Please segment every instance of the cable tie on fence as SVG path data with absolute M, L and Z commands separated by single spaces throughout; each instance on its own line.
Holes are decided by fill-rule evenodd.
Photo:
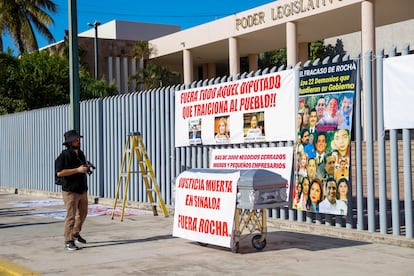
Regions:
M 382 130 L 379 134 L 379 136 L 384 138 L 385 136 L 385 130 Z

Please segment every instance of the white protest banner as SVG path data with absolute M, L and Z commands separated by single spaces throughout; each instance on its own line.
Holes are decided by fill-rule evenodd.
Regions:
M 385 129 L 409 129 L 414 128 L 414 111 L 412 104 L 414 101 L 414 55 L 405 55 L 403 56 L 387 58 L 384 61 L 383 75 L 384 115 L 384 125 Z
M 194 144 L 205 144 L 203 145 L 238 143 L 273 141 L 287 141 L 295 139 L 295 85 L 297 81 L 293 70 L 287 70 L 246 79 L 177 91 L 175 97 L 175 147 L 188 146 Z
M 265 169 L 278 174 L 288 180 L 287 195 L 287 200 L 289 200 L 290 180 L 291 180 L 293 156 L 293 147 L 274 147 L 270 148 L 246 148 L 224 149 L 213 149 L 210 161 L 210 168 L 215 169 L 234 169 L 238 170 L 243 169 Z
M 211 173 L 185 171 L 179 175 L 176 181 L 175 208 L 174 217 L 173 236 L 179 237 L 195 241 L 221 246 L 230 248 L 236 205 L 236 201 L 237 183 L 240 177 L 240 172 Z

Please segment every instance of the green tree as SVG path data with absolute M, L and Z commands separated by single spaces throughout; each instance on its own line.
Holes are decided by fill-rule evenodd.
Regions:
M 54 38 L 48 27 L 55 22 L 54 21 L 48 12 L 55 14 L 57 10 L 57 5 L 49 0 L 0 0 L 0 50 L 3 51 L 2 36 L 8 33 L 21 54 L 26 50 L 29 51 L 38 50 L 38 45 L 35 33 L 35 29 L 41 35 L 46 38 L 49 43 L 54 42 Z
M 346 54 L 346 50 L 345 52 L 343 42 L 341 39 L 337 39 L 336 43 L 334 46 L 330 44 L 328 44 L 325 48 L 325 53 L 324 51 L 325 56 L 329 56 L 332 58 L 338 55 L 341 57 L 345 56 Z
M 275 50 L 270 52 L 266 52 L 259 55 L 259 61 L 258 59 L 259 68 L 271 68 L 275 66 L 279 67 L 288 63 L 287 62 L 286 48 L 282 48 L 282 49 Z
M 0 66 L 0 114 L 11 113 L 51 106 L 66 104 L 70 102 L 69 83 L 69 64 L 67 59 L 56 54 L 51 54 L 46 50 L 41 52 L 25 53 L 18 58 L 4 53 L 0 53 L 0 63 L 4 66 Z M 116 88 L 114 83 L 107 85 L 104 80 L 95 80 L 87 70 L 80 69 L 80 96 L 81 100 L 85 100 L 95 98 L 109 96 L 117 94 Z
M 142 40 L 138 40 L 134 47 L 132 49 L 132 56 L 139 59 L 140 61 L 140 66 L 141 68 L 145 68 L 146 66 L 146 62 L 148 61 L 149 57 L 152 53 L 154 50 L 154 48 L 150 45 L 148 41 Z
M 20 90 L 18 97 L 24 100 L 27 104 L 28 109 L 34 109 L 49 106 L 64 104 L 69 101 L 69 94 L 67 93 L 69 90 L 69 68 L 68 61 L 56 55 L 51 55 L 46 51 L 41 51 L 43 52 L 24 53 L 19 60 L 19 79 L 18 83 Z
M 80 82 L 81 100 L 86 100 L 96 98 L 100 98 L 104 97 L 111 96 L 118 94 L 115 82 L 108 85 L 106 84 L 105 80 L 101 79 L 96 81 L 88 70 L 82 70 L 80 73 Z
M 144 76 L 143 85 L 144 83 L 144 89 L 152 89 L 160 87 L 165 86 L 173 85 L 179 83 L 179 80 L 178 75 L 171 72 L 167 69 L 163 67 L 156 64 L 150 63 L 144 68 L 143 72 Z
M 322 59 L 324 55 L 325 49 L 323 41 L 317 41 L 309 43 L 308 48 L 309 55 L 308 58 L 311 61 L 313 61 L 317 59 L 317 58 L 321 58 Z
M 69 60 L 69 35 L 68 30 L 65 30 L 65 35 L 63 38 L 63 43 L 58 43 L 56 46 L 56 50 L 52 51 L 49 47 L 48 51 L 52 53 L 56 54 Z M 87 52 L 85 49 L 78 45 L 78 54 L 79 58 L 78 60 L 80 68 L 81 66 L 80 70 L 86 69 L 89 70 L 89 66 L 85 60 L 85 55 L 86 57 Z
M 132 76 L 128 79 L 137 81 L 136 82 L 136 89 L 141 90 L 145 89 L 144 86 L 145 80 L 145 76 L 144 69 L 145 71 L 147 61 L 153 50 L 153 49 L 148 42 L 149 41 L 142 40 L 138 40 L 137 42 L 132 49 L 131 53 L 134 58 L 138 58 L 139 62 L 138 69 L 135 75 Z
M 322 41 L 316 41 L 309 44 L 309 60 L 312 61 L 316 60 L 318 58 L 322 60 L 327 57 L 333 58 L 338 55 L 342 57 L 346 54 L 346 52 L 343 47 L 343 43 L 341 39 L 337 39 L 335 46 L 329 44 L 325 46 L 324 42 Z
M 91 75 L 89 64 L 86 62 L 84 57 L 86 56 L 87 52 L 86 50 L 79 46 L 78 47 L 79 76 L 80 80 L 81 100 L 85 100 L 94 98 L 111 96 L 118 94 L 115 81 L 107 85 L 104 79 L 95 80 L 95 77 Z M 58 55 L 68 60 L 69 60 L 69 42 L 65 36 L 64 43 L 60 47 L 56 53 Z
M 139 59 L 139 67 L 136 74 L 129 76 L 129 80 L 136 80 L 136 89 L 140 90 L 153 89 L 158 87 L 171 85 L 179 83 L 179 76 L 176 74 L 171 72 L 166 68 L 162 66 L 152 63 L 148 63 L 149 56 L 151 55 L 154 50 L 148 42 L 149 41 L 139 40 L 133 48 L 132 51 L 132 56 Z
M 309 49 L 309 54 L 308 58 L 311 62 L 318 58 L 323 59 L 328 56 L 332 58 L 337 55 L 344 56 L 347 52 L 344 50 L 342 40 L 338 39 L 335 46 L 333 46 L 330 44 L 325 46 L 323 41 L 317 41 L 309 43 L 308 47 Z M 260 54 L 258 63 L 260 69 L 269 68 L 274 66 L 279 67 L 287 64 L 287 59 L 286 48 L 276 50 L 272 51 L 263 53 Z
M 0 115 L 17 112 L 23 111 L 27 109 L 25 102 L 22 100 L 17 98 L 16 95 L 19 94 L 20 90 L 17 83 L 19 79 L 18 69 L 19 63 L 18 59 L 14 57 L 10 54 L 2 53 L 0 52 L 0 110 Z

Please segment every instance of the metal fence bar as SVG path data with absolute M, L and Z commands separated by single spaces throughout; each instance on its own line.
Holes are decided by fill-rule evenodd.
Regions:
M 168 109 L 169 123 L 169 139 L 167 143 L 167 147 L 169 151 L 169 169 L 169 178 L 167 178 L 171 181 L 171 185 L 167 185 L 167 189 L 170 200 L 166 200 L 167 204 L 173 204 L 172 199 L 173 201 L 174 193 L 173 186 L 175 183 L 174 181 L 177 174 L 177 170 L 176 169 L 178 164 L 176 161 L 176 149 L 174 148 L 175 142 L 175 135 L 172 135 L 174 129 L 175 129 L 174 125 L 175 119 L 173 120 L 175 116 L 175 97 L 174 97 L 176 86 L 168 88 L 168 94 L 166 94 L 166 99 L 168 102 Z
M 167 152 L 165 147 L 166 145 L 166 129 L 167 131 L 165 114 L 159 111 L 159 120 L 160 124 L 159 135 L 159 158 L 158 165 L 160 169 L 158 184 L 159 184 L 161 193 L 166 199 L 165 194 L 166 187 L 169 183 L 166 178 L 166 162 L 168 161 L 167 156 Z M 165 101 L 164 97 L 165 93 L 165 87 L 158 90 L 159 97 L 158 102 L 158 106 L 160 110 L 165 110 L 166 106 L 165 105 Z
M 365 54 L 364 71 L 366 82 L 364 87 L 365 89 L 364 93 L 365 97 L 365 113 L 366 121 L 365 119 L 366 149 L 366 163 L 367 185 L 367 193 L 368 225 L 368 232 L 375 232 L 375 193 L 374 174 L 373 151 L 373 106 L 372 108 L 373 100 L 372 75 L 372 52 L 370 51 Z
M 377 116 L 377 137 L 378 159 L 378 177 L 379 199 L 379 213 L 380 231 L 383 235 L 387 233 L 387 208 L 386 203 L 387 203 L 386 180 L 385 143 L 385 136 L 384 121 L 383 116 Z M 376 84 L 377 90 L 377 101 L 376 105 L 378 114 L 383 114 L 383 84 L 381 76 L 383 75 L 383 64 L 384 50 L 377 51 L 376 60 L 377 80 Z
M 405 232 L 406 232 L 405 236 L 408 238 L 413 238 L 413 207 L 412 200 L 413 202 L 412 191 L 412 179 L 411 170 L 412 166 L 411 155 L 411 133 L 410 129 L 403 129 L 403 143 L 404 181 L 404 199 L 405 221 Z M 402 55 L 409 55 L 409 45 L 405 45 L 402 51 Z
M 357 230 L 364 230 L 364 222 L 363 183 L 363 176 L 362 145 L 362 124 L 361 126 L 362 118 L 362 113 L 361 109 L 362 105 L 361 98 L 361 89 L 360 80 L 357 83 L 355 99 L 354 103 L 355 117 L 355 124 L 354 128 L 355 132 L 355 151 L 356 155 L 355 158 L 356 162 L 355 166 L 356 170 L 356 192 L 357 210 L 356 214 L 357 220 Z M 360 56 L 356 59 L 357 65 L 357 77 L 360 78 L 361 69 L 360 71 L 361 60 Z
M 390 153 L 391 175 L 391 192 L 392 202 L 391 200 L 392 208 L 391 206 L 392 212 L 392 229 L 393 235 L 400 235 L 400 206 L 399 191 L 398 168 L 398 135 L 397 130 L 393 129 L 390 132 Z M 389 56 L 393 58 L 396 54 L 396 48 L 394 47 L 390 52 Z
M 407 238 L 413 238 L 413 207 L 412 200 L 413 202 L 412 191 L 412 181 L 411 170 L 412 166 L 411 157 L 411 137 L 410 139 L 411 134 L 409 129 L 403 129 L 403 144 L 404 166 L 404 200 L 405 222 L 405 230 Z

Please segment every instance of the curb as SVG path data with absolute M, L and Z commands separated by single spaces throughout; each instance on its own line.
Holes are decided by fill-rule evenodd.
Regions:
M 7 261 L 2 259 L 0 259 L 0 275 L 11 276 L 26 276 L 30 275 L 34 276 L 38 276 L 42 275 L 42 274 L 32 271 L 26 268 Z
M 410 248 L 414 248 L 414 239 L 411 239 L 400 236 L 385 235 L 378 233 L 369 232 L 365 230 L 358 230 L 354 229 L 342 228 L 330 226 L 319 224 L 311 224 L 304 222 L 293 222 L 288 220 L 284 220 L 268 218 L 267 225 L 277 229 L 281 229 L 286 230 L 295 231 L 307 234 L 313 234 L 335 238 L 347 239 L 362 242 L 383 244 L 396 246 Z

